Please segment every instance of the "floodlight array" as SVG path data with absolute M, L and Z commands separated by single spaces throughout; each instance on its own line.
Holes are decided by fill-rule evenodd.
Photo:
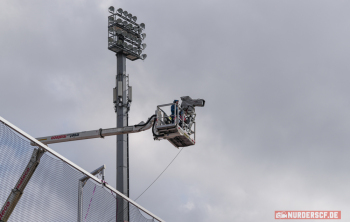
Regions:
M 108 49 L 116 53 L 121 52 L 125 53 L 127 58 L 133 61 L 139 59 L 144 60 L 147 56 L 146 54 L 142 54 L 143 50 L 145 50 L 146 44 L 142 42 L 146 38 L 146 34 L 143 32 L 145 28 L 145 23 L 139 23 L 141 24 L 136 23 L 137 17 L 120 8 L 117 11 L 113 6 L 109 6 L 109 11 L 112 15 L 108 16 Z

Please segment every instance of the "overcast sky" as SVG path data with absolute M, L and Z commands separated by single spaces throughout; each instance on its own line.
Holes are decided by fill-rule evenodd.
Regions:
M 35 0 L 29 1 L 1 0 L 0 8 L 0 115 L 34 137 L 113 127 L 117 124 L 112 101 L 112 89 L 115 85 L 116 57 L 107 47 L 107 19 L 109 6 L 120 7 L 138 17 L 138 21 L 146 24 L 147 60 L 127 61 L 127 71 L 133 91 L 133 102 L 131 107 L 129 123 L 134 124 L 144 121 L 154 113 L 157 105 L 168 103 L 185 95 L 206 100 L 206 107 L 197 109 L 197 142 L 195 146 L 185 148 L 164 174 L 137 202 L 164 220 L 189 222 L 230 221 L 254 222 L 259 221 L 274 221 L 274 210 L 341 210 L 343 221 L 349 220 L 350 176 L 349 146 L 350 120 L 349 86 L 350 56 L 350 1 L 296 0 L 227 0 L 185 1 L 143 0 L 99 1 L 67 0 L 53 1 Z M 142 133 L 130 135 L 130 167 L 131 198 L 135 199 L 163 170 L 179 151 L 167 141 L 154 141 L 150 130 Z M 107 167 L 106 181 L 115 187 L 115 137 L 58 144 L 50 147 L 90 172 L 104 163 Z

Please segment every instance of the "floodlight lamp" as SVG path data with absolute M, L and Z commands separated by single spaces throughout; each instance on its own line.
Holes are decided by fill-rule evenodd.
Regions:
M 118 35 L 122 34 L 122 30 L 121 29 L 117 29 L 116 32 Z
M 142 52 L 142 50 L 138 50 L 137 53 L 140 55 Z
M 142 45 L 142 49 L 144 50 L 147 46 L 144 42 Z
M 132 19 L 132 17 L 133 17 L 131 13 L 126 16 L 130 19 Z
M 123 21 L 122 23 L 125 27 L 128 23 L 126 21 Z
M 129 14 L 127 13 L 129 12 L 125 11 L 122 13 L 126 16 Z
M 123 9 L 121 8 L 120 8 L 116 11 L 121 14 L 123 13 Z
M 142 60 L 144 60 L 148 57 L 147 56 L 146 54 L 142 54 L 141 57 Z
M 133 46 L 131 45 L 126 46 L 128 47 L 128 49 L 132 51 L 133 50 Z
M 143 23 L 141 23 L 140 26 L 142 29 L 145 29 L 145 24 Z
M 119 24 L 121 24 L 123 22 L 122 19 L 119 18 L 115 21 Z
M 128 29 L 132 29 L 134 27 L 130 24 L 127 24 L 126 27 Z
M 142 30 L 141 28 L 138 28 L 138 34 L 141 34 Z
M 111 16 L 108 18 L 110 22 L 113 22 L 114 21 L 114 17 L 112 16 Z
M 108 40 L 108 42 L 112 43 L 113 41 L 114 43 L 114 39 L 111 37 L 109 37 Z
M 135 16 L 133 16 L 132 19 L 135 23 L 137 21 L 137 17 Z
M 123 42 L 124 49 L 125 48 L 127 48 L 128 44 L 125 42 Z
M 114 9 L 115 10 L 113 6 L 110 6 L 109 9 L 108 9 L 110 13 L 114 13 Z
M 146 37 L 146 33 L 142 33 L 141 35 L 142 39 L 145 39 Z
M 136 42 L 139 44 L 141 44 L 142 40 L 141 39 L 137 39 Z
M 123 45 L 123 41 L 122 40 L 118 40 L 117 43 L 117 45 L 121 45 L 119 46 Z

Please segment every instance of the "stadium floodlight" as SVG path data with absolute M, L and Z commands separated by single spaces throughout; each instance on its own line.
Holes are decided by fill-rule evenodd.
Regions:
M 136 23 L 137 17 L 126 11 L 121 8 L 117 9 L 110 5 L 109 12 L 113 14 L 109 16 L 108 37 L 113 37 L 112 40 L 109 40 L 108 49 L 116 53 L 122 53 L 126 55 L 126 58 L 133 61 L 138 59 L 142 59 L 146 58 L 140 53 L 146 48 L 146 44 L 141 45 L 146 36 L 143 32 L 145 28 L 145 23 Z M 141 50 L 141 52 L 138 51 Z
M 116 86 L 114 89 L 114 106 L 117 118 L 117 128 L 122 128 L 127 126 L 128 113 L 130 109 L 129 93 L 126 73 L 126 59 L 133 61 L 140 59 L 145 60 L 148 56 L 146 54 L 142 54 L 147 46 L 143 41 L 146 37 L 145 31 L 145 23 L 136 23 L 138 18 L 127 11 L 120 8 L 113 13 L 115 9 L 110 6 L 109 10 L 111 13 L 108 25 L 108 49 L 116 53 L 117 59 L 117 67 Z M 129 151 L 128 139 L 125 133 L 122 135 L 117 135 L 117 174 L 116 178 L 117 190 L 123 193 L 127 196 L 129 196 L 129 168 L 124 166 L 128 166 L 129 157 L 128 155 Z M 126 205 L 118 198 L 117 203 L 123 209 L 127 209 L 117 215 L 117 221 L 129 221 L 129 207 Z
M 126 28 L 131 30 L 133 28 L 132 23 L 131 25 L 130 23 L 126 25 Z
M 113 8 L 115 7 L 111 6 L 109 8 L 109 12 L 113 14 L 115 9 Z
M 123 20 L 122 22 L 122 19 L 119 18 L 115 21 L 119 24 L 122 24 Z
M 122 30 L 121 29 L 117 29 L 116 32 L 116 34 L 121 35 L 122 34 Z
M 129 32 L 123 31 L 122 35 L 126 38 L 128 38 L 129 34 L 127 33 Z

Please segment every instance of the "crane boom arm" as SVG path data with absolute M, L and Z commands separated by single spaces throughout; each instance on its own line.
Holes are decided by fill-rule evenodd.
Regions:
M 151 128 L 154 120 L 155 120 L 155 116 L 151 116 L 146 123 L 142 122 L 136 125 L 123 127 L 121 128 L 114 128 L 102 129 L 87 131 L 56 135 L 38 138 L 36 139 L 45 144 L 50 144 L 64 142 L 80 140 L 96 138 L 104 138 L 105 136 L 109 136 L 125 134 L 135 133 L 147 130 Z
M 15 188 L 11 190 L 11 192 L 2 208 L 0 212 L 0 222 L 7 222 L 12 213 L 21 197 L 28 183 L 35 171 L 37 167 L 40 162 L 40 159 L 45 151 L 41 149 L 37 148 L 33 150 L 33 152 L 32 156 L 30 160 L 18 181 L 16 184 Z

